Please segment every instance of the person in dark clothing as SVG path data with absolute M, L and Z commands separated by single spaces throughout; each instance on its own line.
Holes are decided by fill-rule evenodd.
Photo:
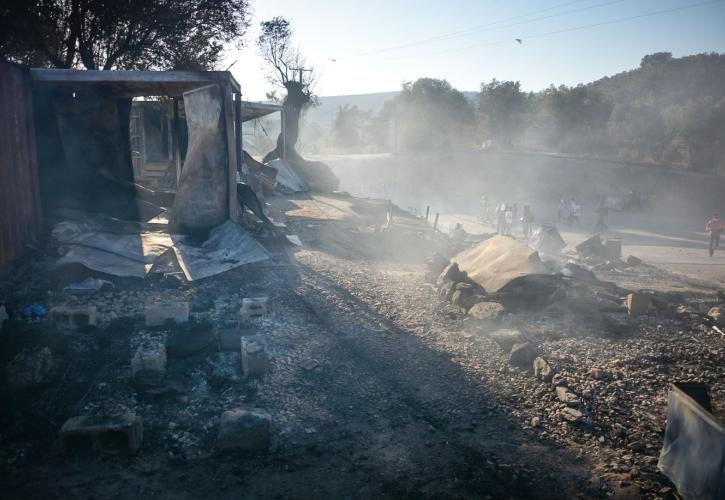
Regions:
M 594 233 L 601 233 L 605 232 L 608 228 L 607 224 L 606 224 L 605 220 L 608 214 L 608 208 L 602 200 L 596 210 L 597 218 L 597 222 Z

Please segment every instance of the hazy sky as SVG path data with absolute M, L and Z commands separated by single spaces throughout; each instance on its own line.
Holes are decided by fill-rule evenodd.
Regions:
M 319 72 L 318 95 L 358 94 L 399 89 L 401 82 L 422 77 L 445 78 L 460 90 L 477 90 L 482 82 L 494 78 L 520 81 L 525 90 L 539 90 L 553 83 L 569 85 L 589 81 L 638 66 L 642 55 L 660 51 L 669 51 L 678 56 L 702 52 L 725 52 L 725 0 L 706 3 L 702 0 L 528 0 L 458 0 L 438 1 L 416 0 L 253 0 L 253 18 L 245 49 L 228 51 L 225 66 L 237 60 L 231 70 L 242 86 L 246 100 L 262 100 L 271 88 L 263 76 L 264 70 L 254 42 L 259 32 L 259 22 L 280 15 L 292 21 L 295 42 Z

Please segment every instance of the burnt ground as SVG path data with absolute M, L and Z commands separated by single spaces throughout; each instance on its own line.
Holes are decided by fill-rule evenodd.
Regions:
M 377 207 L 349 207 L 344 200 L 304 200 L 274 205 L 306 247 L 277 249 L 271 262 L 235 271 L 196 284 L 167 289 L 156 283 L 128 284 L 88 297 L 67 297 L 41 271 L 45 263 L 39 257 L 2 284 L 2 294 L 17 304 L 42 301 L 46 306 L 68 302 L 95 303 L 105 321 L 95 330 L 60 334 L 47 322 L 13 322 L 3 330 L 3 364 L 24 346 L 51 346 L 54 366 L 39 387 L 19 391 L 0 385 L 0 484 L 4 497 L 133 498 L 343 497 L 516 498 L 667 497 L 672 486 L 655 468 L 662 435 L 667 382 L 697 379 L 712 383 L 715 403 L 723 396 L 723 340 L 697 324 L 647 317 L 616 337 L 553 312 L 519 312 L 485 327 L 471 323 L 467 316 L 439 299 L 424 281 L 424 260 L 439 244 L 428 239 L 396 239 L 374 231 L 368 217 Z M 193 321 L 218 327 L 233 325 L 241 296 L 268 294 L 272 312 L 255 326 L 273 355 L 271 371 L 262 381 L 241 378 L 238 353 L 219 353 L 213 344 L 184 358 L 169 358 L 167 377 L 176 390 L 154 396 L 137 392 L 129 381 L 131 356 L 142 339 L 168 336 L 169 330 L 143 328 L 143 304 L 150 296 L 190 300 Z M 66 455 L 57 447 L 57 431 L 67 418 L 81 414 L 109 414 L 132 410 L 144 420 L 144 441 L 141 453 L 135 457 Z M 582 397 L 587 420 L 573 425 L 563 421 L 551 385 L 537 380 L 529 373 L 508 367 L 507 358 L 486 335 L 487 331 L 513 326 L 537 336 L 546 358 Z M 216 451 L 217 428 L 221 411 L 239 406 L 262 408 L 272 416 L 273 436 L 270 452 L 254 456 Z M 585 375 L 592 366 L 603 366 L 611 376 L 594 382 Z M 530 425 L 535 415 L 541 425 Z

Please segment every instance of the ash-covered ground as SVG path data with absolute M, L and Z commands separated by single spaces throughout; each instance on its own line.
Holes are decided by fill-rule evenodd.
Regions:
M 385 203 L 339 196 L 272 198 L 274 216 L 300 237 L 304 247 L 274 246 L 271 260 L 194 283 L 172 280 L 114 280 L 114 289 L 81 296 L 64 293 L 69 271 L 55 268 L 52 246 L 36 253 L 0 284 L 0 294 L 11 316 L 0 333 L 0 361 L 7 369 L 22 351 L 33 356 L 48 347 L 31 384 L 14 388 L 11 370 L 4 370 L 0 394 L 0 483 L 4 497 L 133 498 L 265 497 L 434 498 L 571 498 L 614 497 L 673 498 L 676 489 L 656 468 L 664 433 L 668 387 L 673 382 L 705 382 L 710 388 L 716 417 L 725 415 L 725 335 L 719 332 L 719 319 L 706 314 L 719 304 L 716 288 L 644 263 L 600 265 L 593 280 L 585 271 L 593 267 L 573 254 L 564 255 L 583 271 L 561 278 L 565 292 L 533 307 L 510 302 L 490 314 L 476 317 L 441 295 L 434 253 L 450 258 L 458 249 L 446 236 L 435 234 L 421 221 L 399 212 L 388 225 Z M 73 416 L 114 416 L 134 414 L 143 422 L 143 442 L 137 454 L 69 451 L 60 446 L 59 429 Z M 269 357 L 269 369 L 262 377 L 243 376 L 240 350 L 221 347 L 220 332 L 237 329 L 242 298 L 268 296 L 268 313 L 243 325 L 239 336 L 260 339 Z M 269 416 L 269 445 L 243 451 L 226 450 L 227 438 L 220 430 L 222 413 L 235 408 L 258 409 Z M 97 326 L 60 330 L 48 316 L 24 319 L 21 310 L 32 303 L 50 309 L 62 305 L 96 306 Z M 162 381 L 142 388 L 132 378 L 132 360 L 140 344 L 166 345 L 168 359 Z M 145 327 L 145 304 L 159 300 L 190 303 L 189 324 Z M 548 375 L 511 363 L 504 335 L 521 335 L 548 365 Z M 645 313 L 630 318 L 624 303 L 626 294 L 647 289 L 653 303 Z M 499 302 L 482 295 L 481 302 Z

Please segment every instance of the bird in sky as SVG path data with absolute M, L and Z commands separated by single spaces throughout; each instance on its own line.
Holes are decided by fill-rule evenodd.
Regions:
M 516 41 L 520 44 L 522 44 L 522 39 L 520 38 L 516 38 L 515 41 Z

